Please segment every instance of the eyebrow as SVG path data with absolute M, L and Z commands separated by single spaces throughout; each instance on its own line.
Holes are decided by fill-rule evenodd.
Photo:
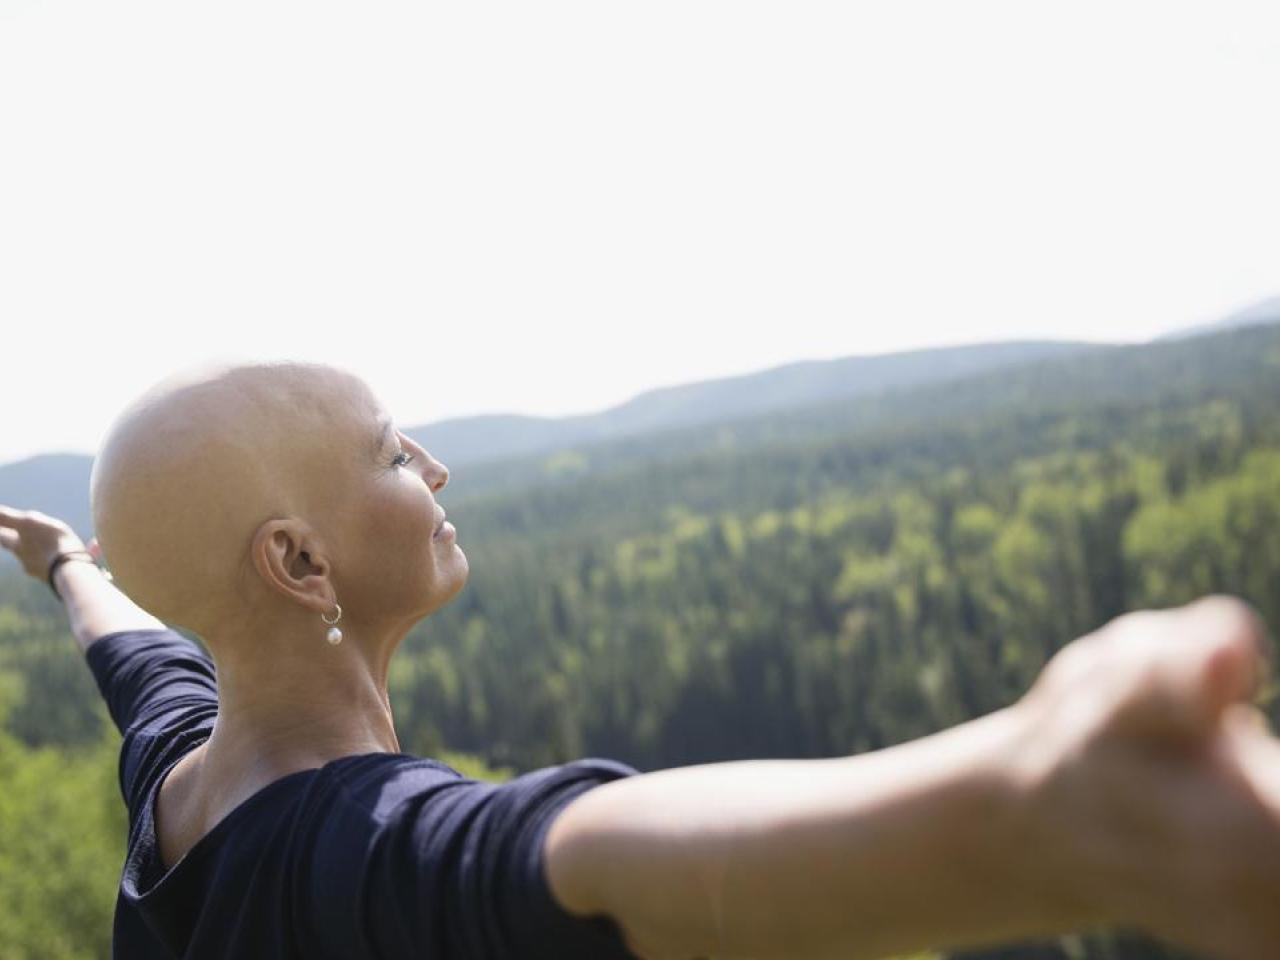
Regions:
M 383 449 L 388 445 L 394 434 L 394 422 L 388 418 L 379 422 L 380 431 L 375 450 L 375 454 L 380 454 Z

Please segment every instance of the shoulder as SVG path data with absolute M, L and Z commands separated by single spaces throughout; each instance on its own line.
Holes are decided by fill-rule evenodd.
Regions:
M 122 631 L 103 635 L 90 644 L 85 653 L 88 666 L 122 731 L 150 706 L 183 696 L 203 701 L 216 701 L 217 683 L 215 664 L 201 646 L 174 630 L 166 628 Z
M 128 629 L 102 634 L 89 643 L 85 650 L 85 654 L 92 664 L 96 661 L 112 662 L 118 659 L 147 654 L 185 654 L 206 663 L 211 663 L 209 656 L 200 645 L 177 630 L 166 626 Z
M 325 766 L 326 777 L 313 802 L 338 808 L 344 815 L 384 825 L 403 820 L 407 816 L 424 814 L 423 804 L 437 801 L 441 806 L 469 806 L 497 800 L 505 804 L 538 804 L 563 798 L 566 793 L 576 794 L 601 784 L 640 772 L 617 760 L 591 757 L 537 769 L 498 783 L 473 779 L 437 759 L 401 754 L 370 754 L 341 758 Z
M 356 935 L 343 918 L 354 901 L 364 905 L 362 916 L 349 918 L 362 930 L 376 931 L 389 955 L 398 955 L 394 945 L 414 943 L 420 951 L 442 955 L 528 956 L 516 947 L 550 937 L 549 950 L 558 942 L 567 949 L 558 956 L 612 957 L 619 953 L 599 950 L 602 943 L 616 946 L 616 934 L 597 921 L 570 916 L 553 900 L 547 888 L 542 853 L 543 838 L 553 818 L 570 800 L 595 786 L 639 772 L 618 761 L 592 757 L 534 770 L 497 784 L 466 777 L 439 761 L 400 754 L 340 759 L 314 784 L 314 793 L 300 810 L 297 850 L 309 905 L 303 914 L 316 918 L 334 940 Z M 568 949 L 573 943 L 590 944 L 596 952 L 576 953 Z
M 369 807 L 379 826 L 388 832 L 388 841 L 413 851 L 423 861 L 449 855 L 445 848 L 453 834 L 477 856 L 485 856 L 501 848 L 538 847 L 553 817 L 572 800 L 595 787 L 637 773 L 635 769 L 614 760 L 587 758 L 528 771 L 499 784 L 470 778 L 435 760 L 424 760 L 400 766 L 378 785 L 375 802 Z M 353 798 L 368 803 L 371 795 L 358 780 L 351 785 Z

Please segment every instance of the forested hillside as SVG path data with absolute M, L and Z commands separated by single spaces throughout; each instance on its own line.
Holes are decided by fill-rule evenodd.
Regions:
M 922 349 L 879 355 L 796 362 L 756 372 L 646 391 L 622 404 L 590 414 L 559 417 L 541 417 L 503 414 L 462 417 L 419 426 L 403 426 L 403 431 L 456 470 L 482 464 L 496 466 L 499 477 L 507 460 L 520 456 L 545 456 L 614 440 L 668 434 L 685 428 L 751 418 L 898 389 L 950 382 L 979 373 L 1009 368 L 1045 358 L 1107 348 L 1093 344 L 1058 341 L 1015 341 Z M 92 531 L 88 490 L 93 457 L 72 453 L 47 453 L 0 465 L 0 503 L 17 503 L 60 517 L 87 539 Z M 577 460 L 572 454 L 549 459 L 549 478 Z M 0 573 L 16 565 L 8 554 L 0 551 Z
M 985 713 L 1018 697 L 1055 649 L 1128 609 L 1181 603 L 1211 591 L 1233 592 L 1253 602 L 1272 625 L 1280 623 L 1280 328 L 1256 326 L 1188 340 L 1074 353 L 932 386 L 455 471 L 441 498 L 471 563 L 471 581 L 453 603 L 413 630 L 392 666 L 391 697 L 404 750 L 427 754 L 456 749 L 515 771 L 588 755 L 616 757 L 644 769 L 747 757 L 822 757 L 878 749 Z M 0 957 L 103 956 L 124 820 L 113 788 L 115 735 L 48 588 L 14 575 L 0 582 L 0 890 L 0 903 L 20 903 L 20 911 L 0 912 Z M 1011 952 L 985 951 L 965 957 L 1175 957 L 1140 939 L 1098 934 Z M 69 918 L 50 905 L 69 902 L 84 914 Z M 56 941 L 70 923 L 76 938 Z

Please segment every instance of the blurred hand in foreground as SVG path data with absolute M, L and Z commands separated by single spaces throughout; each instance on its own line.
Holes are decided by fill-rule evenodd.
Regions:
M 1046 870 L 1083 881 L 1066 893 L 1112 923 L 1139 927 L 1217 958 L 1252 960 L 1280 957 L 1280 745 L 1254 701 L 1270 676 L 1270 651 L 1265 625 L 1246 603 L 1218 594 L 1177 609 L 1140 611 L 1124 615 L 1058 651 L 1019 705 L 1030 721 L 1015 770 L 1029 791 L 1029 809 L 1042 836 Z

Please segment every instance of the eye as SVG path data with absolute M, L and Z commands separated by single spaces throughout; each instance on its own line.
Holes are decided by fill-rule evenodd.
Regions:
M 402 451 L 393 458 L 392 464 L 396 466 L 403 466 L 413 460 L 413 456 Z

